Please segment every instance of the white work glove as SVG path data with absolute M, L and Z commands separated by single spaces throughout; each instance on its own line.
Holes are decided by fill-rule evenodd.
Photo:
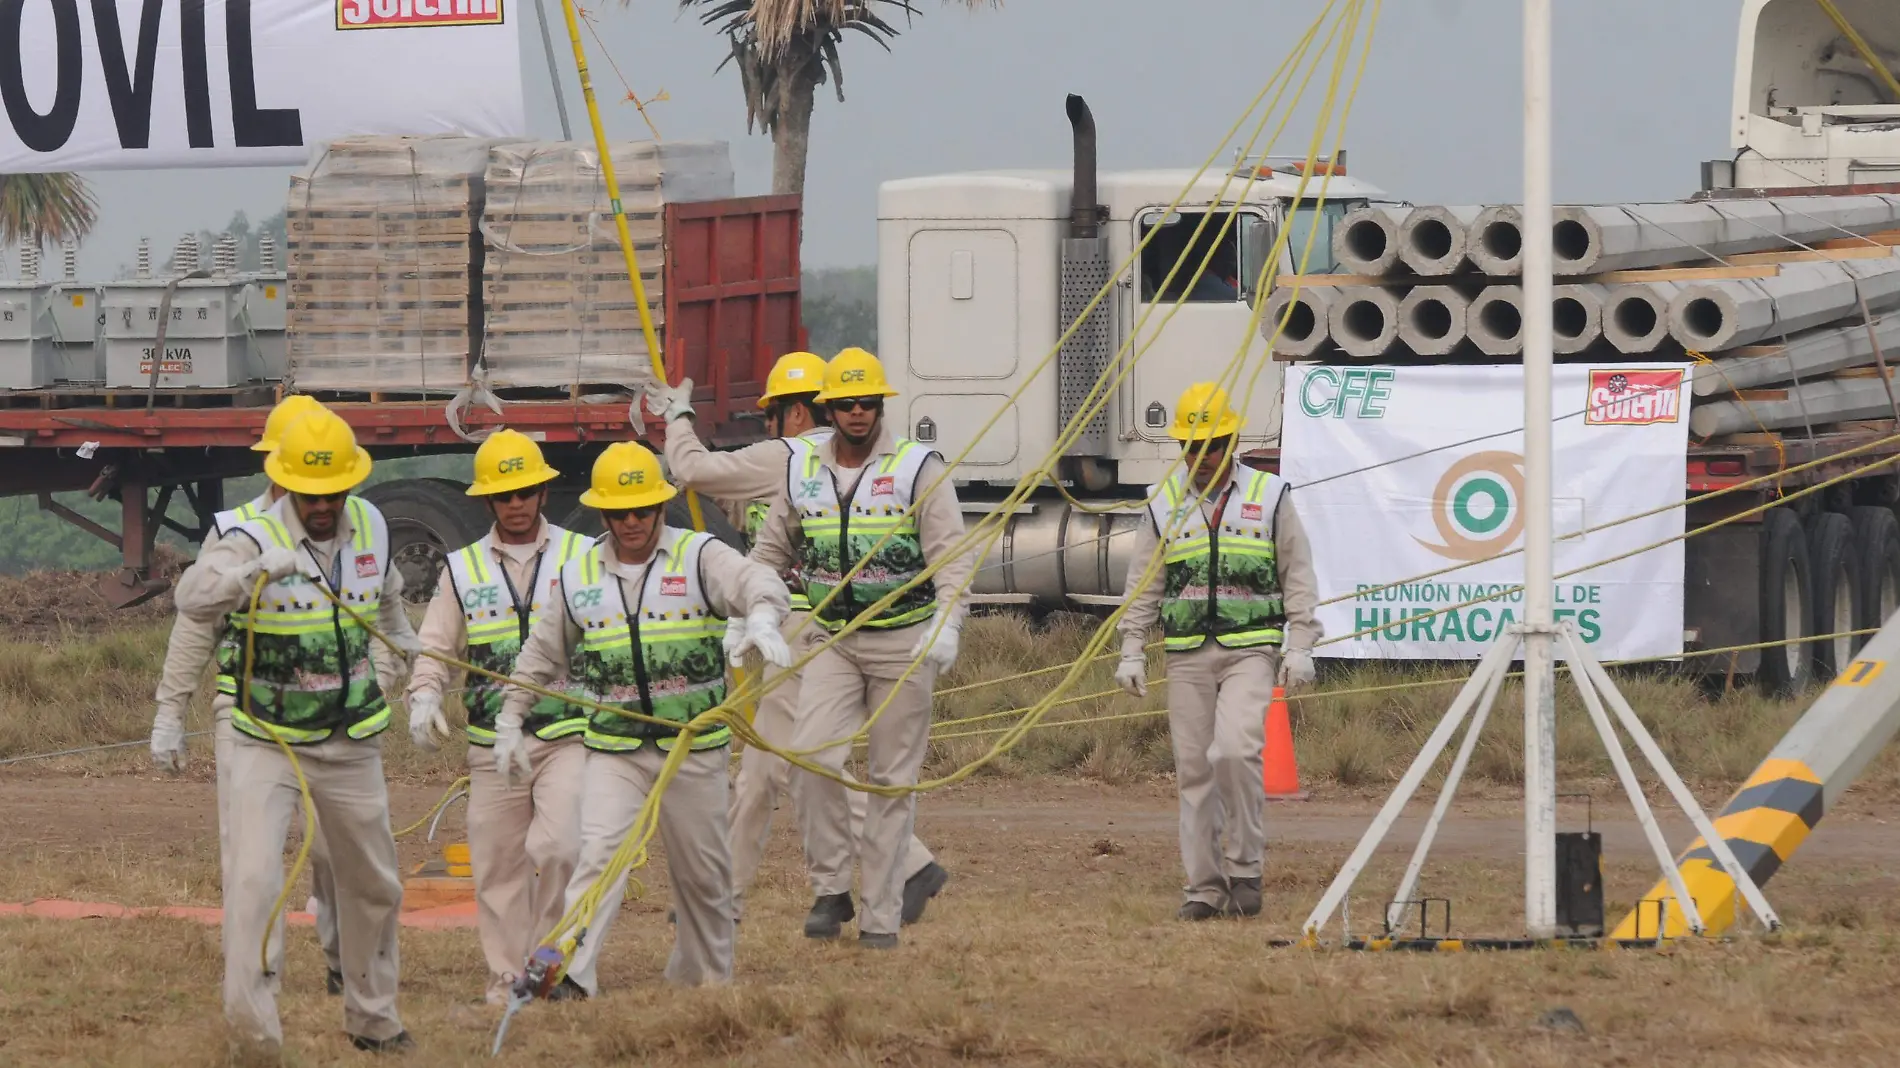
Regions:
M 258 570 L 265 574 L 273 581 L 280 581 L 305 570 L 305 560 L 307 555 L 296 549 L 277 546 L 273 546 L 264 550 L 257 559 Z
M 512 788 L 526 783 L 532 777 L 532 766 L 527 752 L 519 716 L 504 712 L 497 717 L 496 740 L 494 747 L 495 768 L 505 787 Z
M 722 646 L 729 664 L 735 667 L 743 666 L 744 654 L 746 647 L 746 618 L 739 616 L 733 616 L 727 620 L 726 632 L 722 641 Z
M 155 719 L 150 742 L 153 765 L 160 770 L 175 773 L 184 771 L 187 761 L 187 755 L 182 721 L 174 715 L 162 711 Z
M 1288 649 L 1282 655 L 1278 678 L 1279 685 L 1290 691 L 1303 689 L 1313 684 L 1316 680 L 1316 670 L 1311 651 L 1307 649 Z
M 421 750 L 433 752 L 440 748 L 440 743 L 450 737 L 450 730 L 443 712 L 441 696 L 433 691 L 419 690 L 408 697 L 408 722 L 410 736 L 414 745 Z
M 1122 689 L 1132 696 L 1144 699 L 1148 693 L 1146 677 L 1146 657 L 1144 653 L 1123 654 L 1115 673 L 1115 680 Z
M 645 390 L 645 402 L 648 411 L 668 423 L 677 418 L 694 416 L 695 410 L 692 402 L 693 382 L 690 378 L 683 378 L 677 387 L 668 387 L 663 382 L 650 386 Z
M 780 633 L 781 615 L 776 609 L 768 606 L 755 609 L 744 618 L 742 635 L 736 646 L 728 646 L 729 656 L 737 657 L 731 662 L 738 663 L 747 651 L 757 650 L 767 664 L 783 669 L 791 665 L 793 658 L 788 645 Z M 732 637 L 729 623 L 728 640 Z
M 960 622 L 948 622 L 940 628 L 936 625 L 940 617 L 934 615 L 923 627 L 918 641 L 911 653 L 913 659 L 922 659 L 936 670 L 938 674 L 947 673 L 953 666 L 958 656 L 960 639 Z

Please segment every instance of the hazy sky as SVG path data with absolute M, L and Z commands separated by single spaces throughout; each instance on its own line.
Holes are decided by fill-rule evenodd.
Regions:
M 845 43 L 846 103 L 821 87 L 808 180 L 804 254 L 807 265 L 854 265 L 875 261 L 875 192 L 885 179 L 970 169 L 1067 166 L 1069 141 L 1062 96 L 1079 91 L 1095 110 L 1104 169 L 1197 165 L 1285 54 L 1292 34 L 1323 7 L 1319 0 L 1014 0 L 981 14 L 918 0 L 922 15 L 889 55 L 855 34 Z M 1556 194 L 1561 202 L 1677 199 L 1697 190 L 1700 160 L 1729 156 L 1726 129 L 1740 0 L 1558 0 L 1556 35 Z M 1463 203 L 1513 201 L 1520 187 L 1520 6 L 1517 0 L 1387 0 L 1369 70 L 1346 139 L 1352 172 L 1414 202 Z M 726 43 L 668 0 L 598 7 L 597 24 L 612 57 L 644 98 L 664 88 L 672 99 L 650 107 L 664 137 L 731 140 L 742 195 L 768 191 L 771 144 L 746 132 L 742 97 L 731 69 L 715 74 Z M 103 279 L 131 260 L 139 236 L 149 235 L 162 256 L 182 231 L 221 227 L 236 208 L 260 219 L 282 207 L 287 170 L 241 169 L 92 174 L 102 203 L 100 227 L 82 250 L 82 272 Z M 530 0 L 513 0 L 522 28 L 523 70 L 533 135 L 558 139 L 559 127 Z M 589 54 L 612 138 L 647 137 L 604 55 Z M 586 129 L 572 72 L 564 78 L 578 134 Z M 1282 152 L 1301 148 L 1311 127 L 1295 121 Z M 557 48 L 565 48 L 557 0 L 549 0 Z

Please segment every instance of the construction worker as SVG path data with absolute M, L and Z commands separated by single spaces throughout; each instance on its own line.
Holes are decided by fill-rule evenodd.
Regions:
M 401 603 L 401 575 L 391 564 L 388 526 L 373 505 L 349 494 L 370 472 L 371 460 L 340 416 L 318 409 L 293 421 L 265 462 L 266 474 L 288 494 L 208 547 L 179 580 L 177 610 L 204 624 L 228 628 L 218 652 L 221 673 L 236 684 L 217 696 L 219 748 L 230 801 L 222 814 L 224 1010 L 239 1042 L 277 1049 L 283 1039 L 275 1000 L 284 957 L 282 919 L 272 911 L 283 886 L 285 838 L 299 797 L 299 775 L 307 784 L 334 875 L 345 1028 L 358 1050 L 401 1051 L 413 1045 L 396 1012 L 398 964 L 397 925 L 401 894 L 378 736 L 392 718 L 384 695 L 399 692 L 405 656 L 370 637 L 365 622 L 408 649 L 416 642 Z M 268 934 L 271 964 L 261 969 L 259 953 Z M 267 580 L 253 610 L 254 587 L 260 575 Z M 287 742 L 296 760 L 287 759 L 277 741 Z
M 580 691 L 592 701 L 683 725 L 726 700 L 725 659 L 756 648 L 768 662 L 784 668 L 792 660 L 779 631 L 790 602 L 783 581 L 708 535 L 666 525 L 664 506 L 678 491 L 664 480 L 657 456 L 636 442 L 612 443 L 596 461 L 582 504 L 599 510 L 607 534 L 562 567 L 551 597 L 565 608 L 538 615 L 514 667 L 513 681 L 548 687 L 577 667 Z M 735 922 L 727 832 L 729 731 L 723 727 L 691 738 L 691 752 L 668 785 L 657 815 L 674 894 L 675 943 L 664 975 L 683 985 L 726 983 L 732 978 Z M 570 910 L 599 880 L 631 828 L 680 732 L 676 729 L 596 709 L 584 730 L 580 858 L 566 889 L 565 904 Z M 552 998 L 590 997 L 597 992 L 596 962 L 621 902 L 627 873 L 622 872 L 607 889 Z M 526 690 L 509 688 L 496 721 L 495 764 L 504 781 L 524 781 L 533 771 L 522 728 L 539 697 Z M 728 618 L 744 618 L 736 636 L 728 642 Z
M 817 401 L 827 363 L 808 351 L 781 356 L 769 374 L 759 407 L 765 410 L 768 439 L 734 451 L 715 452 L 706 448 L 693 428 L 692 380 L 655 395 L 649 406 L 666 419 L 665 456 L 670 473 L 680 485 L 713 497 L 743 502 L 747 545 L 754 545 L 772 503 L 785 496 L 787 458 L 830 438 L 829 414 Z M 791 764 L 773 752 L 755 748 L 742 755 L 730 811 L 735 895 L 740 907 L 762 860 L 778 798 L 788 789 Z M 929 901 L 942 890 L 950 874 L 913 834 L 902 861 L 903 895 L 901 922 L 906 925 L 920 921 Z M 765 741 L 782 749 L 791 745 L 800 690 L 797 674 L 782 680 L 760 698 L 752 725 Z M 825 630 L 808 622 L 809 604 L 800 586 L 791 591 L 792 613 L 784 628 L 787 641 L 797 643 L 793 658 L 801 658 L 823 642 Z M 867 807 L 866 793 L 848 791 L 852 836 L 861 835 Z
M 834 635 L 804 670 L 791 748 L 815 753 L 813 761 L 840 775 L 854 735 L 882 708 L 868 733 L 867 781 L 878 786 L 914 786 L 927 751 L 934 681 L 956 661 L 963 610 L 957 595 L 971 574 L 970 556 L 954 551 L 965 530 L 961 510 L 941 457 L 917 442 L 895 436 L 884 421 L 884 403 L 895 395 L 876 356 L 850 347 L 828 362 L 818 402 L 827 406 L 835 433 L 827 439 L 792 438 L 784 494 L 773 501 L 751 557 L 776 570 L 797 570 L 818 623 Z M 808 771 L 790 776 L 816 901 L 803 927 L 808 938 L 838 938 L 844 922 L 857 918 L 860 946 L 894 949 L 903 912 L 904 861 L 914 824 L 914 796 L 869 796 L 861 833 L 852 833 L 848 786 Z M 901 588 L 895 599 L 847 636 L 835 633 L 872 605 Z M 858 917 L 850 894 L 854 853 L 862 874 L 863 913 Z M 933 579 L 914 583 L 928 565 L 939 567 Z
M 176 614 L 156 695 L 157 708 L 150 745 L 155 767 L 173 773 L 183 772 L 188 761 L 184 733 L 184 715 L 200 684 L 206 664 L 213 660 L 222 628 L 222 620 L 209 624 L 182 613 Z M 315 925 L 326 964 L 326 991 L 333 996 L 342 993 L 342 976 L 337 932 L 334 883 L 320 828 L 310 856 Z M 297 418 L 323 407 L 314 397 L 294 393 L 275 406 L 267 417 L 262 436 L 250 449 L 267 455 L 274 450 L 286 427 Z M 264 493 L 234 509 L 217 512 L 204 536 L 201 553 L 239 524 L 260 515 L 285 494 L 282 487 L 268 482 Z M 214 749 L 220 829 L 226 825 L 224 814 L 230 802 L 221 734 L 214 731 Z M 235 681 L 224 675 L 217 680 L 220 692 L 235 693 Z
M 1116 681 L 1133 696 L 1147 695 L 1145 642 L 1158 616 L 1166 648 L 1169 718 L 1180 804 L 1180 847 L 1187 880 L 1181 920 L 1256 916 L 1262 908 L 1261 879 L 1265 848 L 1263 771 L 1264 717 L 1276 684 L 1298 689 L 1314 681 L 1312 649 L 1322 631 L 1314 615 L 1318 587 L 1310 549 L 1284 482 L 1274 475 L 1240 466 L 1234 458 L 1241 421 L 1217 384 L 1191 385 L 1178 402 L 1170 435 L 1182 443 L 1187 470 L 1150 489 L 1150 524 L 1142 524 L 1125 584 L 1126 611 L 1119 627 L 1124 641 Z M 1164 564 L 1149 581 L 1143 582 L 1158 551 Z
M 469 788 L 467 821 L 481 942 L 489 973 L 486 1001 L 506 1005 L 514 979 L 530 952 L 562 917 L 567 884 L 578 856 L 585 710 L 554 699 L 537 699 L 526 715 L 522 745 L 530 769 L 523 781 L 509 786 L 497 772 L 493 751 L 505 684 L 486 676 L 468 673 L 461 694 L 467 717 Z M 423 651 L 471 663 L 506 678 L 535 620 L 560 608 L 553 598 L 561 567 L 591 547 L 593 540 L 551 524 L 543 515 L 549 483 L 558 477 L 532 438 L 505 428 L 485 439 L 474 456 L 474 480 L 466 493 L 483 501 L 494 522 L 485 537 L 449 555 L 420 630 Z M 450 736 L 442 698 L 457 680 L 444 662 L 423 657 L 413 673 L 407 697 L 411 741 L 431 752 Z M 574 685 L 559 677 L 555 689 Z

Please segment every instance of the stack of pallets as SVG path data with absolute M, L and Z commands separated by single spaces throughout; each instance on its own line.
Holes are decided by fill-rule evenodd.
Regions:
M 457 137 L 360 137 L 333 142 L 308 170 L 292 177 L 286 217 L 289 242 L 288 377 L 300 391 L 451 393 L 467 381 L 472 338 L 479 337 L 479 309 L 472 309 L 470 279 L 479 245 L 471 242 L 475 219 L 482 210 L 482 178 L 492 141 Z
M 491 386 L 582 389 L 591 386 L 637 386 L 649 377 L 650 362 L 597 151 L 570 143 L 510 143 L 492 149 L 485 177 L 487 194 L 480 226 L 483 238 L 483 363 Z M 617 144 L 612 150 L 617 182 L 655 328 L 664 326 L 664 212 L 666 203 L 731 197 L 735 180 L 725 142 Z

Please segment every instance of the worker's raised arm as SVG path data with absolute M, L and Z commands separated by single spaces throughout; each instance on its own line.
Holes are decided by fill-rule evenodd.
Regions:
M 1144 657 L 1149 633 L 1159 618 L 1163 589 L 1163 569 L 1161 563 L 1154 560 L 1162 544 L 1151 518 L 1145 515 L 1137 528 L 1129 567 L 1124 580 L 1123 597 L 1126 607 L 1118 627 L 1122 640 L 1122 654 L 1125 658 Z M 1153 574 L 1148 574 L 1152 560 Z
M 459 602 L 448 568 L 444 566 L 438 579 L 436 591 L 427 608 L 418 635 L 418 642 L 423 653 L 465 661 L 467 650 L 466 618 Z M 424 691 L 439 698 L 452 688 L 458 670 L 429 655 L 419 656 L 412 671 L 408 689 L 410 696 Z
M 714 497 L 748 501 L 769 499 L 779 494 L 783 488 L 790 449 L 782 440 L 774 439 L 756 442 L 734 451 L 712 451 L 698 438 L 692 419 L 681 416 L 668 423 L 663 452 L 672 481 L 684 488 Z
M 971 578 L 975 560 L 971 552 L 958 546 L 966 532 L 961 505 L 942 458 L 933 454 L 919 468 L 916 492 L 925 496 L 916 503 L 914 513 L 920 543 L 927 563 L 938 568 L 933 577 L 939 615 L 949 620 L 952 626 L 960 623 L 964 609 L 965 586 Z

